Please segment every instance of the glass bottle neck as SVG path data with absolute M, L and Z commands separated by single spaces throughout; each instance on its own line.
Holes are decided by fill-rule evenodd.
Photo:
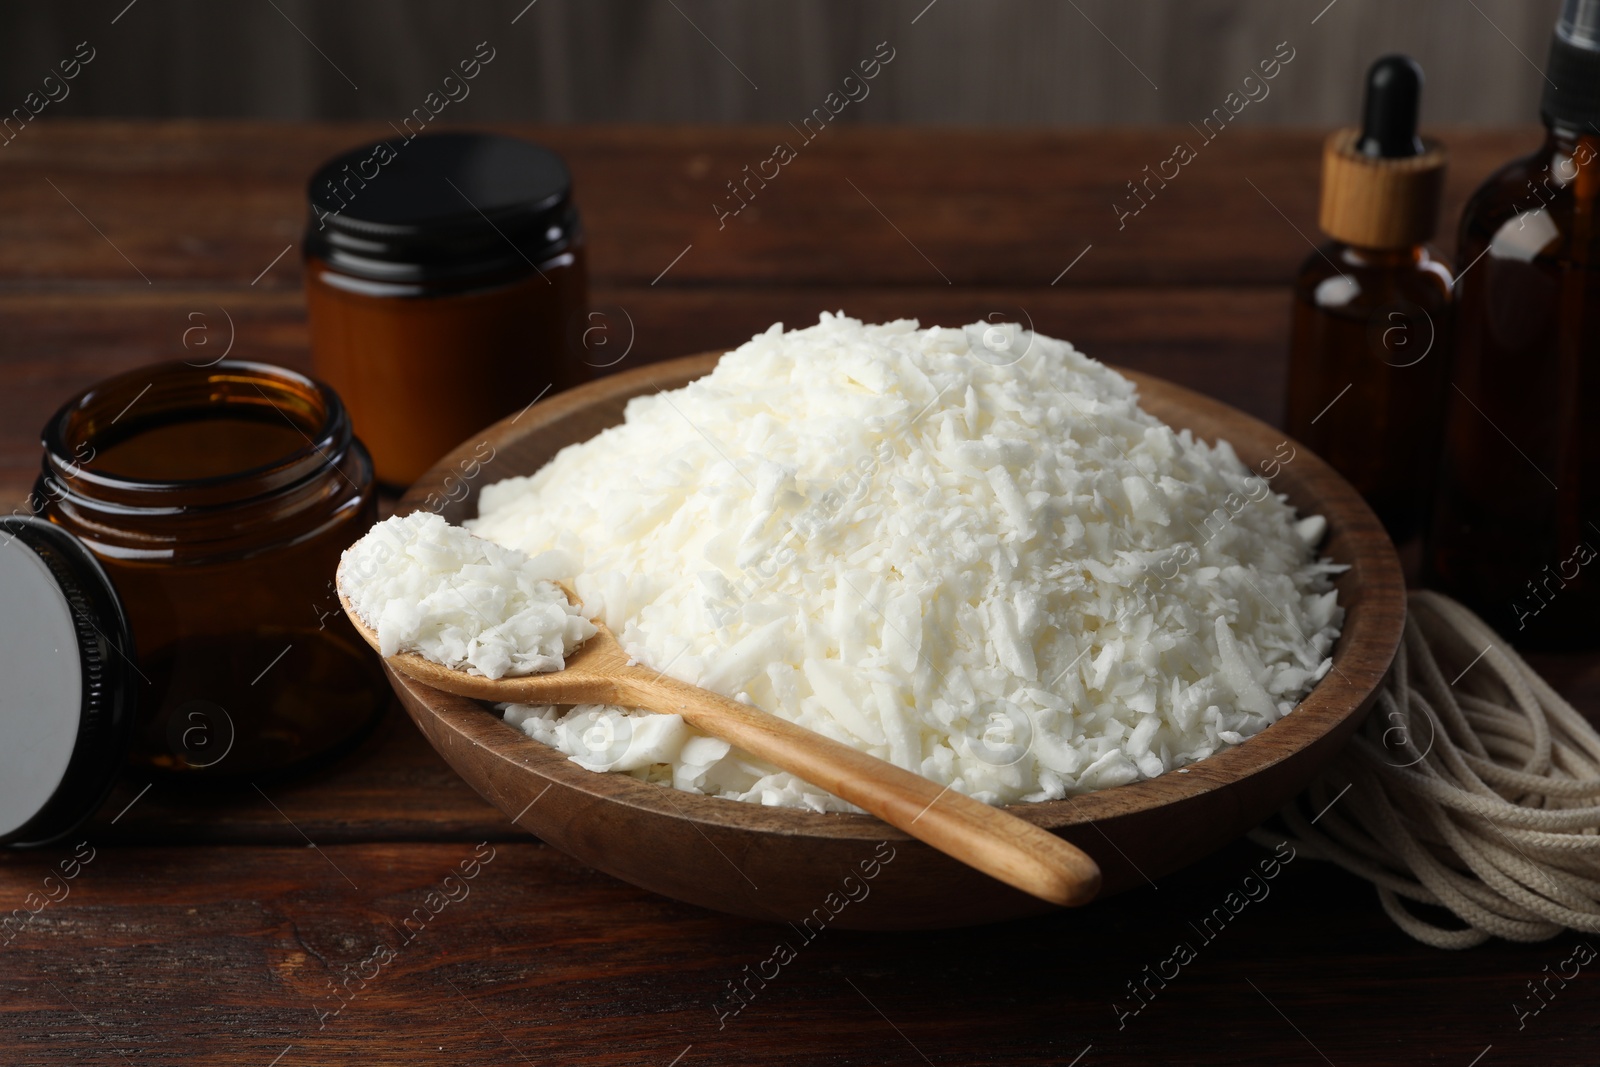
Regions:
M 1572 156 L 1578 149 L 1581 143 L 1586 140 L 1593 144 L 1596 139 L 1592 131 L 1587 131 L 1557 123 L 1546 125 L 1546 139 L 1541 151 L 1545 153 L 1558 153 L 1564 156 Z
M 1572 189 L 1581 200 L 1592 201 L 1600 191 L 1600 166 L 1600 131 L 1593 129 L 1582 130 L 1557 123 L 1547 125 L 1547 135 L 1543 145 L 1529 161 L 1535 170 L 1547 175 L 1549 184 L 1560 190 Z
M 1421 244 L 1395 249 L 1368 249 L 1340 242 L 1339 257 L 1349 266 L 1378 269 L 1392 269 L 1417 266 L 1430 258 L 1426 248 Z

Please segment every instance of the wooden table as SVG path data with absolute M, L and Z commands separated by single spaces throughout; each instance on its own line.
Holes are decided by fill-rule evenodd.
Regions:
M 520 832 L 463 786 L 398 714 L 355 756 L 313 778 L 227 796 L 189 795 L 131 776 L 83 833 L 95 858 L 0 951 L 0 1063 L 365 1064 L 1115 1064 L 1593 1064 L 1600 1060 L 1600 974 L 1582 972 L 1521 1027 L 1513 1005 L 1533 1006 L 1527 983 L 1558 967 L 1581 937 L 1448 954 L 1412 943 L 1392 926 L 1365 883 L 1302 857 L 1208 944 L 1189 925 L 1237 886 L 1263 853 L 1245 841 L 1146 890 L 1038 922 L 927 934 L 826 933 L 801 951 L 739 1016 L 720 1021 L 715 1007 L 790 931 L 682 906 L 589 871 Z M 989 133 L 898 129 L 830 129 L 719 229 L 727 182 L 769 155 L 787 129 L 524 129 L 568 157 L 591 238 L 594 299 L 628 365 L 738 342 L 773 321 L 806 324 L 822 309 L 957 325 L 994 313 L 1070 339 L 1094 356 L 1172 378 L 1271 420 L 1280 414 L 1290 278 L 1314 234 L 1319 135 L 1230 129 L 1120 229 L 1114 204 L 1189 131 Z M 32 125 L 0 158 L 0 498 L 20 500 L 38 463 L 37 428 L 68 395 L 103 376 L 153 360 L 215 355 L 232 335 L 234 356 L 307 367 L 298 249 L 305 177 L 320 160 L 386 128 L 231 124 L 51 124 Z M 1447 135 L 1454 156 L 1445 219 L 1493 166 L 1536 143 L 1527 130 Z M 21 906 L 72 848 L 0 855 L 0 912 Z M 1589 714 L 1600 712 L 1600 656 L 1538 661 Z M 1128 986 L 1162 965 L 1180 940 L 1199 953 L 1136 1014 Z M 430 892 L 474 854 L 485 861 L 467 896 L 429 914 Z M 430 919 L 409 940 L 397 928 L 421 906 Z

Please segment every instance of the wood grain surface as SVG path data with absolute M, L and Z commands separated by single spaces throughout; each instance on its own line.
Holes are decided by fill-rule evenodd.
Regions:
M 807 323 L 823 310 L 955 324 L 994 314 L 1027 319 L 1096 356 L 1204 390 L 1271 422 L 1280 409 L 1291 278 L 1315 233 L 1321 132 L 1229 130 L 1139 213 L 1120 224 L 1114 205 L 1129 206 L 1127 185 L 1193 131 L 993 132 L 839 129 L 820 139 L 721 229 L 715 210 L 732 182 L 793 131 L 774 128 L 496 127 L 536 137 L 568 159 L 589 236 L 594 307 L 604 315 L 593 361 L 628 366 L 738 342 L 774 322 Z M 162 359 L 209 359 L 233 338 L 232 354 L 308 368 L 298 246 L 305 219 L 304 184 L 317 163 L 351 145 L 391 134 L 383 124 L 142 123 L 56 122 L 7 145 L 0 186 L 0 305 L 6 360 L 19 387 L 0 392 L 0 491 L 19 496 L 37 464 L 36 430 L 56 404 L 106 374 Z M 1538 144 L 1535 130 L 1443 134 L 1452 154 L 1439 244 L 1453 246 L 1452 220 L 1483 175 Z
M 535 842 L 499 843 L 473 879 L 461 878 L 461 865 L 488 851 L 469 842 L 266 848 L 102 848 L 62 903 L 51 906 L 0 952 L 5 1063 L 270 1066 L 334 1065 L 589 1064 L 620 1067 L 760 1064 L 903 1065 L 1090 1064 L 1304 1065 L 1439 1064 L 1592 1064 L 1600 1033 L 1585 972 L 1519 1032 L 1510 1005 L 1530 998 L 1523 984 L 1570 955 L 1574 935 L 1534 947 L 1499 944 L 1448 956 L 1395 933 L 1365 883 L 1303 857 L 1294 858 L 1208 942 L 1193 929 L 1269 855 L 1244 842 L 1150 889 L 1045 919 L 935 934 L 863 933 L 826 928 L 808 940 L 783 925 L 720 916 L 631 888 Z M 1181 941 L 1197 956 L 1162 987 L 1146 973 L 1163 968 Z M 748 981 L 752 994 L 741 1011 L 728 986 Z M 768 963 L 780 943 L 795 953 L 779 971 Z M 1148 981 L 1152 996 L 1140 1007 L 1127 986 Z
M 1300 856 L 1262 882 L 1267 851 L 1245 842 L 1087 911 L 941 934 L 858 934 L 831 926 L 811 942 L 770 923 L 720 916 L 630 887 L 537 843 L 470 791 L 397 713 L 360 753 L 319 775 L 240 794 L 197 796 L 129 779 L 83 833 L 95 857 L 63 884 L 74 846 L 1 855 L 0 1002 L 0 1061 L 9 1064 L 659 1064 L 1288 1064 L 1594 1064 L 1600 1056 L 1600 976 L 1588 970 L 1536 1001 L 1528 987 L 1570 957 L 1578 936 L 1448 954 L 1411 943 L 1384 916 L 1369 885 Z M 526 129 L 570 158 L 590 235 L 596 299 L 623 343 L 631 315 L 635 342 L 622 367 L 736 342 L 775 319 L 805 322 L 823 308 L 953 323 L 1017 306 L 1092 354 L 1196 388 L 1270 421 L 1279 413 L 1291 273 L 1310 250 L 1321 132 L 1231 131 L 1119 233 L 1110 204 L 1143 166 L 1164 159 L 1180 129 L 1138 133 L 831 130 L 721 233 L 709 205 L 724 182 L 769 152 L 773 129 Z M 113 372 L 162 358 L 211 358 L 183 340 L 224 344 L 233 318 L 236 355 L 307 366 L 297 258 L 303 178 L 320 159 L 386 127 L 51 122 L 7 147 L 0 178 L 0 493 L 19 499 L 38 461 L 37 428 L 68 395 Z M 1453 154 L 1441 244 L 1466 194 L 1493 166 L 1534 146 L 1533 130 L 1445 134 Z M 1537 657 L 1534 664 L 1593 719 L 1600 710 L 1600 656 Z M 1252 876 L 1270 891 L 1218 926 L 1204 921 Z M 461 872 L 484 840 L 497 852 L 468 882 Z M 771 979 L 776 946 L 787 939 L 796 953 Z M 1179 941 L 1196 952 L 1173 978 L 1173 954 Z M 726 863 L 707 842 L 687 862 Z M 729 986 L 749 981 L 744 1007 Z

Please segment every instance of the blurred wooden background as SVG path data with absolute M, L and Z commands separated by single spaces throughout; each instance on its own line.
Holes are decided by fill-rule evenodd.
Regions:
M 87 0 L 70 4 L 0 0 L 0 112 L 10 113 L 81 40 L 90 42 L 96 58 L 43 116 L 99 116 L 401 119 L 485 40 L 496 58 L 444 118 L 447 122 L 797 122 L 884 40 L 896 53 L 863 102 L 845 107 L 841 122 L 943 124 L 1137 124 L 1190 122 L 1207 113 L 1285 40 L 1296 56 L 1261 102 L 1247 107 L 1239 120 L 1249 124 L 1328 125 L 1350 121 L 1359 107 L 1360 73 L 1375 56 L 1398 49 L 1416 55 L 1428 73 L 1424 118 L 1428 124 L 1518 124 L 1535 119 L 1556 0 L 933 0 L 394 0 Z

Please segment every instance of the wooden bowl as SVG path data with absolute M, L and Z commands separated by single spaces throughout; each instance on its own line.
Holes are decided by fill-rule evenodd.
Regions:
M 390 672 L 395 691 L 428 740 L 477 792 L 525 829 L 588 865 L 655 892 L 717 910 L 778 921 L 868 929 L 916 929 L 981 924 L 1047 911 L 1049 906 L 967 867 L 867 815 L 815 813 L 689 794 L 622 775 L 589 772 L 504 722 L 485 704 L 440 692 Z M 1399 644 L 1405 613 L 1404 584 L 1393 548 L 1375 516 L 1349 483 L 1301 445 L 1278 452 L 1284 434 L 1224 404 L 1150 376 L 1124 371 L 1138 386 L 1143 406 L 1159 418 L 1208 440 L 1226 437 L 1246 464 L 1283 463 L 1271 485 L 1304 513 L 1322 514 L 1330 525 L 1324 553 L 1351 568 L 1336 581 L 1347 614 L 1331 671 L 1295 710 L 1257 735 L 1179 772 L 1059 801 L 1014 805 L 1009 810 L 1075 843 L 1101 864 L 1105 896 L 1140 885 L 1202 858 L 1265 819 L 1306 785 L 1358 727 Z M 439 461 L 404 497 L 399 511 L 434 510 L 455 524 L 476 515 L 476 495 L 485 483 L 535 471 L 563 447 L 621 422 L 625 402 L 636 395 L 678 387 L 710 370 L 719 356 L 712 353 L 639 368 L 560 394 L 495 425 Z

